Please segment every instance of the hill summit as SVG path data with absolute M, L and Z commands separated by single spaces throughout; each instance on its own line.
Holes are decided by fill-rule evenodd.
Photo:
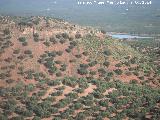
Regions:
M 119 40 L 116 40 L 107 35 L 104 30 L 99 30 L 89 27 L 84 27 L 66 22 L 64 20 L 47 17 L 19 17 L 1 16 L 0 19 L 0 70 L 0 86 L 1 88 L 0 93 L 1 97 L 0 101 L 1 105 L 0 114 L 1 119 L 5 120 L 10 119 L 16 120 L 27 119 L 31 119 L 35 120 L 44 119 L 50 120 L 71 119 L 83 120 L 88 119 L 113 119 L 146 118 L 146 119 L 157 118 L 160 114 L 157 108 L 158 106 L 160 92 L 156 87 L 160 84 L 156 81 L 153 82 L 151 78 L 158 80 L 159 77 L 154 68 L 149 62 L 151 58 L 139 52 L 127 44 Z

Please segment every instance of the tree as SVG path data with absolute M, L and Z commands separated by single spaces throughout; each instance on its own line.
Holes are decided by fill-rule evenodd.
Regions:
M 106 31 L 104 30 L 99 31 L 104 34 L 106 34 Z
M 9 35 L 10 33 L 10 32 L 9 28 L 5 28 L 3 31 L 4 35 Z
M 69 39 L 69 35 L 66 33 L 62 33 L 62 37 L 65 39 Z
M 113 71 L 118 75 L 120 75 L 124 72 L 120 69 L 117 69 Z
M 103 64 L 104 66 L 109 67 L 110 63 L 111 62 L 105 61 Z
M 26 38 L 24 37 L 20 37 L 18 40 L 21 42 L 26 42 Z
M 33 35 L 35 43 L 36 42 L 40 41 L 39 40 L 39 34 L 38 33 L 34 33 Z
M 110 50 L 105 50 L 104 53 L 104 55 L 108 56 L 112 55 L 111 54 Z
M 78 39 L 82 38 L 82 35 L 80 33 L 76 33 L 75 38 Z
M 85 120 L 86 117 L 84 113 L 81 112 L 76 115 L 76 120 Z
M 78 74 L 83 75 L 84 75 L 88 74 L 88 70 L 83 68 L 81 68 L 77 70 L 78 72 Z
M 36 116 L 32 119 L 35 120 L 41 120 L 41 118 L 37 116 Z

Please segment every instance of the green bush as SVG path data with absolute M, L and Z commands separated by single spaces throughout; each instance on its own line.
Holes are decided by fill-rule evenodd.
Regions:
M 50 80 L 50 82 L 49 80 L 47 84 L 50 86 L 56 86 L 61 84 L 60 80 Z
M 19 54 L 20 53 L 20 49 L 17 49 L 13 51 L 13 54 Z
M 27 46 L 29 44 L 27 42 L 23 42 L 22 44 L 23 46 Z
M 59 42 L 62 44 L 63 44 L 67 41 L 65 39 L 61 39 Z
M 77 70 L 78 72 L 78 74 L 83 75 L 84 75 L 88 74 L 88 70 L 84 69 L 85 68 L 81 68 Z
M 76 39 L 78 39 L 82 38 L 82 35 L 79 33 L 78 32 L 75 36 Z
M 80 54 L 75 55 L 76 58 L 81 58 L 83 56 Z
M 62 75 L 62 73 L 61 72 L 57 72 L 56 75 L 57 77 L 61 77 Z
M 9 28 L 5 28 L 3 31 L 4 35 L 9 35 L 10 33 L 10 32 Z
M 111 54 L 110 50 L 105 50 L 104 53 L 104 55 L 108 56 L 112 55 Z
M 69 35 L 66 33 L 62 33 L 62 37 L 65 39 L 69 39 Z
M 36 42 L 40 41 L 39 40 L 39 34 L 38 33 L 34 33 L 33 35 L 35 43 Z
M 71 46 L 76 46 L 77 44 L 77 42 L 75 41 L 73 41 L 71 42 L 70 43 Z
M 91 68 L 92 67 L 95 66 L 98 62 L 97 61 L 93 61 L 88 64 Z
M 26 42 L 26 38 L 24 37 L 20 37 L 18 40 L 21 42 Z
M 70 53 L 71 51 L 72 50 L 68 48 L 64 50 L 67 52 Z
M 111 62 L 105 61 L 103 64 L 104 66 L 109 67 L 110 63 Z
M 63 51 L 58 51 L 55 53 L 59 56 L 61 56 L 63 53 Z
M 42 43 L 44 44 L 44 45 L 48 47 L 50 46 L 50 42 L 48 41 L 46 41 Z
M 32 54 L 32 51 L 30 50 L 26 50 L 25 49 L 24 54 Z
M 35 120 L 41 120 L 41 118 L 37 116 L 36 116 L 32 119 Z
M 122 75 L 123 71 L 121 69 L 117 69 L 113 71 L 118 75 Z

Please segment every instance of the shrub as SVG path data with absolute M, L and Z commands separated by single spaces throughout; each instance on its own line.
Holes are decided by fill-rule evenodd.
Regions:
M 69 49 L 73 49 L 74 47 L 75 46 L 72 45 L 68 46 Z
M 113 71 L 118 75 L 120 75 L 124 72 L 120 69 L 117 69 Z
M 75 90 L 75 91 L 79 93 L 83 93 L 84 92 L 84 88 L 79 88 Z
M 37 116 L 36 116 L 32 119 L 35 120 L 41 120 L 41 118 Z
M 126 72 L 124 73 L 128 76 L 132 75 L 132 73 L 130 72 Z
M 122 66 L 122 65 L 123 64 L 119 63 L 115 65 L 115 67 L 119 67 L 118 68 Z
M 58 77 L 62 76 L 62 74 L 63 73 L 59 72 L 57 73 L 56 74 L 57 78 Z
M 55 117 L 55 118 L 52 119 L 54 120 L 63 120 L 59 117 Z
M 24 117 L 22 116 L 16 116 L 14 117 L 13 117 L 9 120 L 24 120 Z
M 130 61 L 133 65 L 134 64 L 136 63 L 136 58 L 134 57 L 135 58 L 131 58 Z
M 57 51 L 56 54 L 60 56 L 63 54 L 63 51 Z
M 74 107 L 76 110 L 81 109 L 83 105 L 80 103 L 76 103 L 75 102 Z
M 63 44 L 67 41 L 65 39 L 61 39 L 59 42 L 62 44 Z
M 78 74 L 83 75 L 84 75 L 88 74 L 88 70 L 84 69 L 85 68 L 81 68 L 77 70 L 78 72 Z
M 66 33 L 62 33 L 62 37 L 65 39 L 69 39 L 69 35 Z
M 98 62 L 96 61 L 92 61 L 94 62 L 90 62 L 88 65 L 91 67 L 95 66 Z
M 48 110 L 53 114 L 58 113 L 58 109 L 53 107 Z
M 108 82 L 109 80 L 110 82 L 111 78 L 107 76 L 107 77 L 104 78 L 104 80 Z
M 106 31 L 104 30 L 99 31 L 104 34 L 106 34 Z
M 53 52 L 48 52 L 48 56 L 51 57 L 56 57 L 57 53 L 56 51 L 51 51 Z
M 106 100 L 100 100 L 99 103 L 100 106 L 104 107 L 108 107 L 108 101 Z
M 44 45 L 48 47 L 50 46 L 50 42 L 46 41 L 42 43 L 44 44 Z
M 103 97 L 103 94 L 98 91 L 94 91 L 93 93 L 94 97 L 99 99 Z
M 71 63 L 77 62 L 76 61 L 76 59 L 73 59 L 68 61 Z
M 78 120 L 85 120 L 86 117 L 84 113 L 81 112 L 77 114 L 75 119 Z
M 61 96 L 63 93 L 63 91 L 61 90 L 58 91 L 53 93 L 52 92 L 51 96 Z
M 80 67 L 86 69 L 90 66 L 86 64 L 80 64 Z
M 13 83 L 15 81 L 12 79 L 8 79 L 5 81 L 9 84 Z
M 144 76 L 141 76 L 137 78 L 141 79 L 139 80 L 144 80 Z
M 71 51 L 72 50 L 68 48 L 64 50 L 67 52 L 70 53 Z
M 69 77 L 71 78 L 64 78 L 62 82 L 63 84 L 68 86 L 75 87 L 77 83 L 76 84 L 76 79 L 74 78 Z
M 57 64 L 62 64 L 62 62 L 58 60 L 54 62 Z
M 88 52 L 86 51 L 82 53 L 84 56 L 88 56 Z
M 26 42 L 26 38 L 24 37 L 20 37 L 18 40 L 21 42 Z
M 36 42 L 40 41 L 39 40 L 39 34 L 38 33 L 34 33 L 33 35 L 35 43 Z
M 96 75 L 96 71 L 90 71 L 91 76 L 92 75 Z
M 57 67 L 55 66 L 53 66 L 49 68 L 48 72 L 52 74 L 56 72 L 57 71 Z
M 17 49 L 13 51 L 13 54 L 19 54 L 20 53 L 20 49 Z
M 25 49 L 24 54 L 32 54 L 32 51 L 30 50 L 26 50 Z
M 27 42 L 23 42 L 22 44 L 23 46 L 27 46 L 29 44 Z
M 61 34 L 56 34 L 56 38 L 60 39 L 62 37 Z
M 76 58 L 81 58 L 83 56 L 80 54 L 75 55 Z
M 109 67 L 110 63 L 111 62 L 105 61 L 103 64 L 104 66 Z
M 73 41 L 74 38 L 73 37 L 69 37 L 69 41 Z
M 139 76 L 139 72 L 138 71 L 134 71 L 133 74 L 137 76 Z
M 50 82 L 49 80 L 47 84 L 51 86 L 56 86 L 61 84 L 60 80 L 50 80 Z
M 112 55 L 111 54 L 110 50 L 105 50 L 104 53 L 104 55 L 108 56 Z
M 99 71 L 98 72 L 102 74 L 105 74 L 107 72 L 102 68 L 101 68 L 97 70 Z
M 36 19 L 32 21 L 34 23 L 32 24 L 38 25 L 40 23 L 40 19 Z
M 4 35 L 9 35 L 10 33 L 10 32 L 9 28 L 5 28 L 3 31 Z
M 60 70 L 62 71 L 66 71 L 66 69 L 67 65 L 63 64 L 63 66 L 62 64 Z
M 79 33 L 78 32 L 75 36 L 76 39 L 78 39 L 82 38 L 82 35 Z
M 130 84 L 137 84 L 138 82 L 138 81 L 134 79 L 130 81 Z
M 75 41 L 73 41 L 71 42 L 70 43 L 71 46 L 76 46 L 77 44 L 77 42 Z
M 51 37 L 49 41 L 53 44 L 56 44 L 57 42 L 57 40 L 53 37 Z

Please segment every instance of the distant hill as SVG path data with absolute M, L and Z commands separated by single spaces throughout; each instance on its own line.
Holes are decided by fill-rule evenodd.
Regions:
M 135 33 L 144 34 L 142 33 L 151 34 L 158 34 L 160 28 L 159 17 L 156 17 L 157 14 L 159 14 L 160 5 L 160 1 L 158 0 L 152 0 L 152 4 L 150 5 L 118 5 L 120 6 L 114 5 L 107 5 L 103 6 L 99 5 L 91 5 L 93 6 L 87 5 L 77 5 L 77 0 L 65 0 L 60 0 L 56 1 L 56 5 L 53 0 L 45 0 L 47 1 L 42 0 L 36 1 L 30 0 L 24 1 L 26 0 L 1 0 L 0 3 L 0 14 L 4 15 L 35 16 L 52 16 L 68 20 L 69 21 L 80 24 L 85 26 L 88 25 L 95 27 L 100 27 L 104 29 L 109 32 L 122 32 Z M 152 25 L 152 27 L 147 28 L 144 26 L 150 26 L 148 25 Z M 114 0 L 115 1 L 113 2 L 118 1 L 120 0 Z M 142 0 L 138 0 L 136 1 L 140 1 Z M 145 0 L 143 1 L 147 1 L 149 0 Z M 82 1 L 84 0 L 79 0 Z M 18 7 L 16 6 L 19 5 Z

